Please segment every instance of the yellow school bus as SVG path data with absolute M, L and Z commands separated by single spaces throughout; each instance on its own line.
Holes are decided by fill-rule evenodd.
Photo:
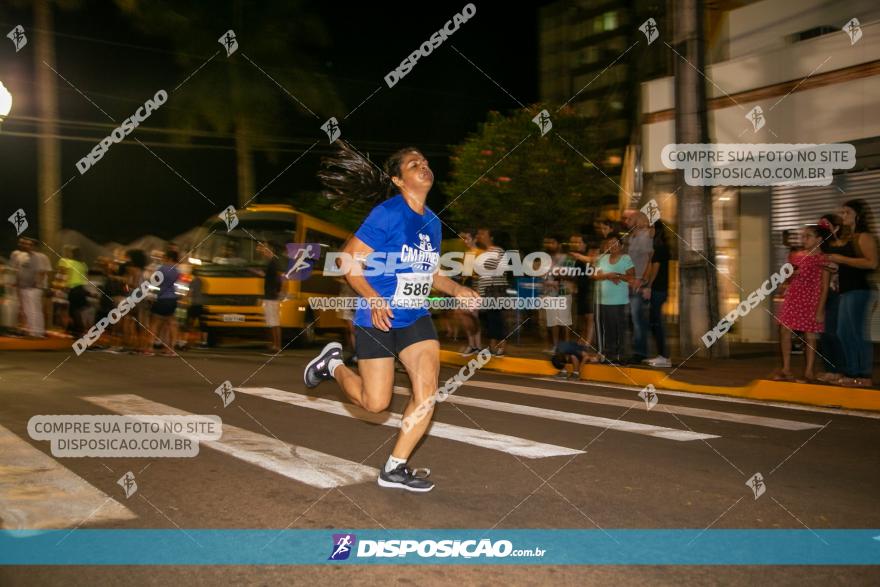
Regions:
M 264 280 L 261 273 L 268 261 L 258 252 L 258 242 L 272 241 L 284 247 L 291 243 L 319 244 L 320 256 L 314 261 L 311 273 L 306 279 L 282 279 L 279 313 L 283 336 L 290 338 L 298 335 L 297 342 L 310 342 L 317 331 L 344 330 L 345 324 L 335 311 L 311 310 L 308 301 L 310 297 L 338 296 L 341 284 L 340 278 L 325 277 L 322 270 L 326 253 L 340 251 L 351 232 L 284 205 L 253 205 L 236 211 L 237 223 L 229 230 L 226 221 L 215 216 L 204 224 L 199 244 L 190 255 L 195 283 L 191 285 L 191 304 L 201 304 L 201 324 L 208 334 L 208 343 L 213 346 L 222 335 L 266 337 L 262 303 Z M 279 254 L 282 275 L 287 273 L 290 261 L 285 251 Z

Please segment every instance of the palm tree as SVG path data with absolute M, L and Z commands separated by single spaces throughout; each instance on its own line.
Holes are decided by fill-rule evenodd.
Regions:
M 316 74 L 308 52 L 326 46 L 328 39 L 322 21 L 304 8 L 299 0 L 271 3 L 243 0 L 221 3 L 180 3 L 167 0 L 116 0 L 118 6 L 142 31 L 170 38 L 183 70 L 194 74 L 175 90 L 169 92 L 173 122 L 187 131 L 206 125 L 219 133 L 228 133 L 234 139 L 236 152 L 237 190 L 239 206 L 251 200 L 256 192 L 252 154 L 256 150 L 271 150 L 271 143 L 265 138 L 279 133 L 280 122 L 295 119 L 295 128 L 302 134 L 315 135 L 324 118 L 316 113 L 340 112 L 341 105 L 334 89 L 326 77 Z M 233 30 L 240 46 L 229 58 L 218 40 L 228 29 Z M 270 66 L 283 63 L 283 69 Z

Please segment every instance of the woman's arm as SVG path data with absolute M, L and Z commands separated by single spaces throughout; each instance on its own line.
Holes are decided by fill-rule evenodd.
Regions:
M 379 307 L 371 307 L 371 320 L 374 327 L 388 332 L 391 328 L 391 321 L 394 316 L 390 307 L 378 301 L 382 299 L 376 291 L 368 282 L 364 276 L 362 263 L 374 250 L 358 238 L 353 236 L 348 242 L 343 250 L 353 261 L 350 265 L 350 269 L 345 275 L 346 280 L 359 295 L 372 303 L 379 304 Z
M 478 298 L 479 296 L 475 291 L 456 282 L 448 277 L 435 272 L 433 279 L 433 287 L 442 293 L 456 297 L 473 298 Z
M 858 237 L 858 247 L 862 254 L 860 257 L 849 257 L 837 254 L 828 255 L 829 261 L 850 266 L 856 268 L 873 270 L 877 268 L 877 247 L 876 242 L 872 235 L 867 233 L 861 233 Z

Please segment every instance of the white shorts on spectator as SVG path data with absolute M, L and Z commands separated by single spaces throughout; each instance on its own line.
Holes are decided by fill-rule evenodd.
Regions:
M 27 334 L 31 336 L 41 337 L 45 336 L 45 332 L 43 308 L 43 290 L 38 288 L 21 288 L 19 292 L 22 308 L 25 318 L 25 323 Z
M 263 299 L 262 304 L 266 326 L 271 328 L 280 326 L 279 309 L 280 302 L 277 300 L 269 300 Z
M 564 309 L 553 309 L 549 308 L 545 309 L 546 326 L 549 328 L 555 326 L 572 326 L 572 297 L 569 295 L 565 295 Z

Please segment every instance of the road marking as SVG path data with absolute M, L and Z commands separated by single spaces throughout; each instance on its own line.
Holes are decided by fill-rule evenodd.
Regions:
M 133 519 L 137 517 L 133 512 L 23 439 L 0 425 L 0 514 L 3 529 L 13 530 L 74 528 L 81 525 Z
M 526 458 L 539 458 L 583 454 L 581 450 L 543 443 L 517 437 L 433 421 L 426 435 L 465 443 Z M 236 392 L 242 393 L 336 415 L 354 418 L 377 424 L 393 427 L 400 427 L 401 416 L 399 413 L 372 413 L 352 404 L 332 400 L 316 398 L 272 388 L 235 388 Z
M 658 389 L 654 391 L 659 395 L 666 395 L 679 397 L 701 399 L 729 403 L 736 403 L 752 405 L 763 407 L 770 407 L 800 411 L 838 415 L 861 417 L 873 419 L 880 419 L 880 413 L 860 410 L 816 406 L 764 400 L 755 400 L 730 396 Z M 641 391 L 642 387 L 586 381 L 568 381 L 564 383 L 633 391 Z M 561 383 L 560 381 L 552 378 L 537 377 L 533 380 Z
M 719 438 L 718 435 L 707 434 L 602 417 L 592 416 L 584 414 L 555 410 L 455 395 L 450 395 L 446 401 L 458 404 L 502 412 L 524 415 L 596 427 L 678 441 L 689 441 Z M 409 389 L 403 387 L 395 386 L 394 393 L 401 395 L 409 395 Z M 633 400 L 628 403 L 633 405 Z
M 634 401 L 640 401 L 635 409 L 647 411 L 645 403 L 636 398 L 630 399 L 616 398 L 550 389 L 532 387 L 471 379 L 464 386 L 506 391 L 515 393 L 582 402 L 624 407 L 630 407 Z M 674 414 L 754 425 L 778 429 L 795 431 L 821 428 L 822 426 L 818 424 L 744 414 L 724 412 L 682 406 L 664 405 L 664 410 Z
M 327 489 L 375 480 L 379 474 L 377 469 L 304 447 L 287 443 L 278 439 L 223 423 L 222 428 L 222 437 L 215 441 L 201 441 L 200 444 L 238 459 L 314 487 Z M 136 395 L 117 395 L 84 397 L 83 399 L 110 411 L 126 415 L 192 415 L 185 411 L 162 404 L 153 402 Z

